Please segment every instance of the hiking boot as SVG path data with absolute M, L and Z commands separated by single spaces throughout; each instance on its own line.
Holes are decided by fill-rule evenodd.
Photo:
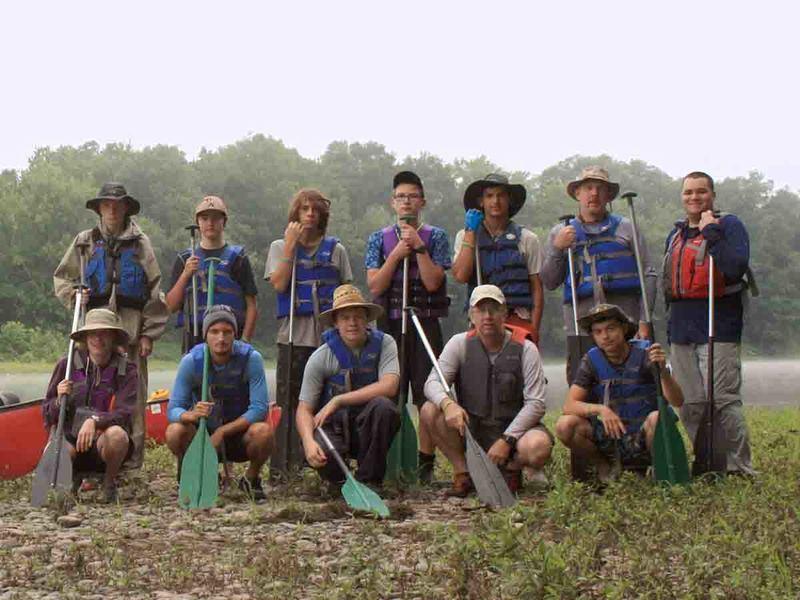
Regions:
M 509 470 L 503 469 L 502 472 L 503 477 L 507 484 L 509 489 L 513 495 L 517 493 L 521 486 L 521 470 Z
M 242 491 L 252 500 L 256 502 L 266 500 L 266 495 L 262 485 L 262 481 L 260 477 L 251 480 L 244 476 L 242 476 L 238 482 L 238 488 Z
M 455 473 L 453 477 L 453 483 L 451 488 L 445 491 L 445 496 L 452 497 L 464 498 L 470 494 L 474 489 L 473 483 L 470 477 L 469 473 Z
M 430 485 L 432 480 L 435 463 L 435 455 L 419 452 L 419 466 L 418 477 L 420 485 Z

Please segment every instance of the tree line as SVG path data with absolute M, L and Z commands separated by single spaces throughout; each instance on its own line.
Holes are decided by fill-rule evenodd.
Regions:
M 192 222 L 193 208 L 202 196 L 212 194 L 222 196 L 231 210 L 225 239 L 246 246 L 258 281 L 260 314 L 255 344 L 272 356 L 275 336 L 275 294 L 262 278 L 269 242 L 283 235 L 290 198 L 300 187 L 317 187 L 332 200 L 329 233 L 341 239 L 349 254 L 357 284 L 365 290 L 364 250 L 368 234 L 393 221 L 389 201 L 392 177 L 398 170 L 411 169 L 423 179 L 426 195 L 425 221 L 446 228 L 452 244 L 456 231 L 463 227 L 462 194 L 469 183 L 492 172 L 504 172 L 528 189 L 528 201 L 514 220 L 536 232 L 543 247 L 549 230 L 562 214 L 578 212 L 575 202 L 565 194 L 565 187 L 587 164 L 603 164 L 623 189 L 638 192 L 637 221 L 644 232 L 650 253 L 660 262 L 665 238 L 675 220 L 683 216 L 680 200 L 681 181 L 642 160 L 622 162 L 607 156 L 572 156 L 534 176 L 524 172 L 508 172 L 484 157 L 448 162 L 429 154 L 399 159 L 377 143 L 332 142 L 320 159 L 309 159 L 270 136 L 255 135 L 212 151 L 204 150 L 192 161 L 177 147 L 160 145 L 137 150 L 128 145 L 87 143 L 78 147 L 38 148 L 25 169 L 0 172 L 0 231 L 5 247 L 0 257 L 0 324 L 12 321 L 61 335 L 68 330 L 71 315 L 53 298 L 52 273 L 75 233 L 96 224 L 96 216 L 84 206 L 105 181 L 121 181 L 143 206 L 137 221 L 152 240 L 162 271 L 162 289 L 167 292 L 175 253 L 190 244 L 184 227 Z M 751 301 L 744 336 L 746 351 L 759 355 L 795 353 L 800 347 L 796 334 L 800 326 L 800 232 L 800 197 L 787 189 L 776 189 L 761 173 L 752 172 L 745 176 L 717 181 L 717 208 L 740 215 L 750 234 L 752 266 L 762 294 Z M 563 355 L 561 292 L 547 292 L 540 347 L 548 359 Z M 451 314 L 444 325 L 447 334 L 464 329 L 465 287 L 450 278 Z M 659 298 L 655 309 L 657 333 L 663 337 L 663 298 Z M 612 209 L 627 216 L 627 206 L 617 200 Z

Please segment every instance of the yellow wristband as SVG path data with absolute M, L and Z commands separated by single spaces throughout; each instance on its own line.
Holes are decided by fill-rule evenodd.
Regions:
M 475 249 L 475 245 L 471 243 L 464 241 L 462 241 L 461 246 L 463 247 L 465 246 L 471 249 Z

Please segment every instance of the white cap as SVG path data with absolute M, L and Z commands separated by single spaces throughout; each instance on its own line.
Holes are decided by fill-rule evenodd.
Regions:
M 497 286 L 488 284 L 475 287 L 470 297 L 469 306 L 472 307 L 476 306 L 479 302 L 485 299 L 490 299 L 502 305 L 506 304 L 505 298 L 501 290 Z

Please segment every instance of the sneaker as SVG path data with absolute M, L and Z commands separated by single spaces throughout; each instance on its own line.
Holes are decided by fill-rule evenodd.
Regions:
M 109 504 L 113 504 L 118 502 L 118 491 L 117 486 L 114 482 L 110 484 L 104 484 L 102 488 L 103 499 L 104 503 Z
M 260 477 L 256 477 L 255 479 L 251 480 L 242 475 L 238 482 L 238 486 L 240 490 L 247 494 L 250 499 L 256 502 L 266 500 L 266 495 L 262 485 L 262 481 Z
M 423 485 L 430 485 L 432 480 L 435 463 L 435 455 L 419 452 L 419 468 L 418 475 L 419 483 Z
M 531 467 L 526 467 L 523 469 L 524 473 L 524 477 L 526 481 L 537 487 L 549 487 L 549 481 L 546 475 L 542 469 L 538 469 Z
M 453 477 L 453 484 L 451 488 L 445 491 L 445 496 L 452 497 L 464 498 L 475 489 L 473 483 L 468 473 L 455 473 Z

